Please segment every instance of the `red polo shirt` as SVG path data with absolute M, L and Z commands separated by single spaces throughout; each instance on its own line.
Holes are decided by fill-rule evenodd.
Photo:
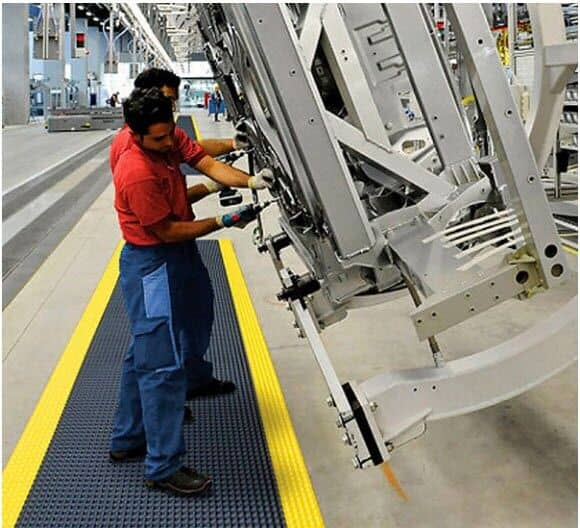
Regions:
M 168 156 L 149 152 L 134 144 L 120 156 L 115 166 L 113 177 L 115 188 L 115 199 L 114 203 L 123 237 L 128 242 L 136 245 L 147 246 L 164 243 L 154 233 L 150 227 L 166 219 L 177 221 L 190 221 L 195 218 L 187 198 L 187 190 L 185 178 L 181 172 L 175 156 Z
M 190 221 L 195 218 L 187 198 L 186 180 L 179 167 L 181 162 L 194 166 L 207 154 L 199 144 L 191 140 L 183 130 L 175 127 L 174 147 L 169 154 L 163 155 L 142 149 L 134 140 L 129 128 L 125 126 L 114 138 L 110 152 L 110 162 L 115 188 L 115 207 L 123 237 L 126 241 L 136 245 L 153 245 L 163 243 L 149 227 L 163 220 Z
M 174 136 L 174 143 L 173 154 L 179 157 L 180 162 L 186 163 L 192 166 L 196 165 L 206 154 L 202 147 L 196 142 L 190 139 L 186 132 L 182 129 L 176 126 Z M 110 164 L 111 172 L 114 172 L 117 163 L 121 155 L 135 143 L 130 129 L 126 124 L 117 135 L 113 139 L 110 150 Z

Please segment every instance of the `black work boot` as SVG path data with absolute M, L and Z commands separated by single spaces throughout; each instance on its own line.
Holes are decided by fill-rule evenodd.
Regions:
M 114 451 L 109 451 L 109 457 L 111 461 L 116 463 L 123 462 L 129 462 L 138 460 L 145 457 L 146 453 L 146 445 L 143 445 L 136 448 L 126 450 Z
M 220 380 L 212 377 L 212 380 L 201 386 L 187 391 L 187 399 L 189 400 L 198 397 L 202 397 L 215 396 L 230 393 L 236 389 L 236 385 L 232 381 L 226 380 Z
M 165 489 L 175 494 L 188 496 L 202 493 L 210 487 L 212 482 L 211 477 L 203 475 L 194 470 L 184 466 L 166 478 L 158 481 L 150 480 L 145 480 L 145 485 L 150 488 L 158 488 Z

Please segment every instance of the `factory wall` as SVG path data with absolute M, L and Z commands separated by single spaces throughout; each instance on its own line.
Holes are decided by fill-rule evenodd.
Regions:
M 2 42 L 3 46 L 2 55 L 2 71 L 3 75 L 2 90 L 2 126 L 28 124 L 30 109 L 29 86 L 29 43 L 27 38 L 28 26 L 28 4 L 2 4 Z
M 62 90 L 65 79 L 74 81 L 79 90 L 78 99 L 80 106 L 88 106 L 90 102 L 90 94 L 95 94 L 97 106 L 104 106 L 111 94 L 118 91 L 122 97 L 126 97 L 131 91 L 133 84 L 133 80 L 129 78 L 130 68 L 129 63 L 119 63 L 118 74 L 104 74 L 104 66 L 107 55 L 107 42 L 102 30 L 89 26 L 87 36 L 87 56 L 80 58 L 72 58 L 71 53 L 70 32 L 65 33 L 65 57 L 64 61 L 34 59 L 32 55 L 33 43 L 33 33 L 29 32 L 29 44 L 30 76 L 41 75 L 46 79 L 46 83 L 51 89 Z M 144 69 L 142 63 L 140 69 Z
M 39 60 L 33 58 L 33 33 L 29 32 L 30 48 L 30 72 L 31 76 L 36 74 L 44 76 L 46 84 L 53 89 L 62 89 L 65 78 L 76 82 L 79 89 L 79 104 L 85 106 L 89 104 L 89 93 L 96 93 L 103 104 L 108 95 L 102 93 L 101 85 L 104 73 L 104 64 L 107 46 L 105 38 L 101 31 L 94 27 L 89 27 L 87 34 L 87 48 L 89 52 L 86 57 L 73 59 L 71 53 L 70 32 L 65 33 L 65 54 L 64 61 L 50 60 Z M 89 82 L 86 77 L 90 74 L 96 78 Z

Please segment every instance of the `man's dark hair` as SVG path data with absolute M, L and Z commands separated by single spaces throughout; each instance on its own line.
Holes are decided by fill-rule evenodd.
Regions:
M 143 89 L 137 87 L 123 103 L 123 109 L 125 121 L 132 131 L 141 136 L 148 134 L 149 126 L 159 123 L 173 123 L 173 104 L 170 98 L 163 95 L 161 91 L 157 88 Z
M 179 76 L 168 70 L 156 68 L 150 68 L 140 73 L 135 80 L 134 83 L 135 88 L 161 88 L 164 86 L 168 86 L 177 90 L 179 87 L 181 80 Z

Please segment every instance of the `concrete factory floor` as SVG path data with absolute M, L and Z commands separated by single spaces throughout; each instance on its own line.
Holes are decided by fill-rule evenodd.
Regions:
M 342 430 L 336 428 L 334 411 L 325 404 L 328 391 L 307 342 L 296 335 L 291 314 L 275 299 L 280 286 L 269 257 L 258 254 L 251 242 L 252 229 L 220 231 L 216 236 L 232 239 L 266 339 L 325 522 L 327 527 L 450 527 L 488 528 L 577 527 L 577 364 L 525 394 L 482 411 L 429 424 L 426 434 L 394 452 L 390 464 L 409 500 L 403 500 L 388 483 L 382 469 L 354 470 L 351 463 L 352 451 L 341 443 Z M 5 465 L 35 407 L 41 393 L 120 239 L 112 203 L 113 187 L 109 186 L 3 312 L 3 449 Z M 412 304 L 408 295 L 385 305 L 351 312 L 346 320 L 326 330 L 322 337 L 341 380 L 363 380 L 389 369 L 431 365 L 430 352 L 416 337 L 408 316 Z M 567 254 L 575 275 L 569 287 L 537 296 L 527 302 L 510 301 L 439 336 L 442 352 L 449 358 L 467 355 L 506 340 L 549 314 L 577 292 L 577 257 Z M 194 113 L 203 137 L 225 137 L 233 132 L 230 123 L 213 123 L 202 110 Z M 216 197 L 210 197 L 194 208 L 198 218 L 214 216 L 220 208 Z M 265 211 L 266 232 L 277 232 L 275 206 Z M 282 256 L 299 271 L 302 267 L 295 255 Z M 558 347 L 566 336 L 557 336 L 545 351 Z
M 69 157 L 73 156 L 94 143 L 112 134 L 109 130 L 82 132 L 48 133 L 43 125 L 38 123 L 29 125 L 8 127 L 2 131 L 2 189 L 3 193 L 21 184 L 28 179 Z

